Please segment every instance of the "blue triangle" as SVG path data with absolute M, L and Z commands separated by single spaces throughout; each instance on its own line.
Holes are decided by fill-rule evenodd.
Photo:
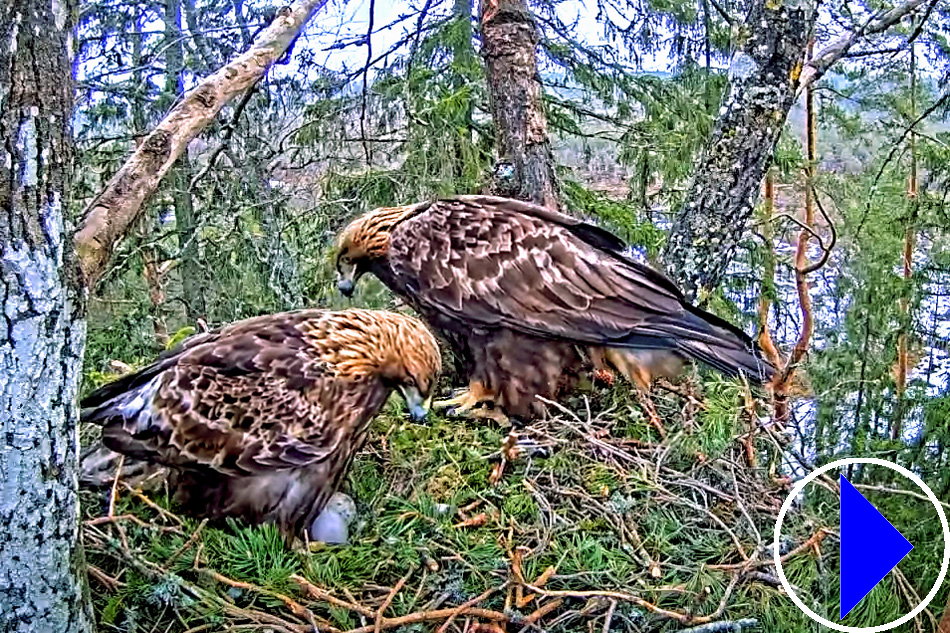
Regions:
M 886 519 L 845 477 L 840 476 L 840 618 L 842 619 L 913 549 L 913 545 L 896 529 Z

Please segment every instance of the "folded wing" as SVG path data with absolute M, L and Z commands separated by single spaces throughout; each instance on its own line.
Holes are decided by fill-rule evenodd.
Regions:
M 670 350 L 701 361 L 731 375 L 743 373 L 766 381 L 774 369 L 760 357 L 752 341 L 742 331 L 714 315 L 689 305 L 672 282 L 656 271 L 627 257 L 621 240 L 599 228 L 537 206 L 501 198 L 472 196 L 435 202 L 424 211 L 400 223 L 392 235 L 389 259 L 394 271 L 421 307 L 453 317 L 470 326 L 504 327 L 526 334 L 606 347 Z
M 347 422 L 339 417 L 346 409 L 348 394 L 343 379 L 326 372 L 300 327 L 309 319 L 320 315 L 303 312 L 250 319 L 212 333 L 193 337 L 146 368 L 104 386 L 83 400 L 83 420 L 103 425 L 103 443 L 111 449 L 133 457 L 173 466 L 208 467 L 226 474 L 244 474 L 306 465 L 320 460 L 332 453 Z

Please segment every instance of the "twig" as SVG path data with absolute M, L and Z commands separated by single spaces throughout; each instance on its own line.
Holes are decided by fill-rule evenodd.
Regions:
M 667 610 L 657 606 L 637 596 L 617 591 L 600 591 L 596 590 L 584 591 L 556 590 L 548 590 L 528 584 L 524 584 L 527 589 L 546 597 L 570 597 L 583 599 L 597 597 L 617 600 L 634 604 L 654 614 L 686 624 L 693 622 L 693 617 L 687 614 Z
M 123 482 L 123 486 L 135 497 L 157 512 L 162 516 L 175 522 L 180 526 L 185 525 L 182 519 L 176 515 L 161 507 L 147 497 L 139 490 L 134 488 L 127 483 Z
M 87 564 L 87 571 L 90 577 L 95 579 L 108 589 L 114 591 L 121 587 L 125 587 L 125 583 L 107 574 L 100 568 L 91 564 Z
M 130 521 L 143 528 L 156 529 L 166 532 L 182 532 L 178 527 L 160 526 L 149 523 L 143 520 L 137 516 L 132 514 L 124 514 L 120 515 L 99 517 L 85 521 L 83 525 L 90 526 L 96 526 L 104 524 L 118 524 L 123 521 Z
M 907 490 L 876 485 L 860 484 L 854 484 L 855 488 L 871 491 L 891 493 L 895 493 L 913 497 L 925 501 L 930 501 L 929 497 L 923 494 Z M 943 502 L 938 499 L 939 503 L 950 510 L 950 503 Z
M 365 38 L 365 42 L 367 49 L 367 54 L 366 63 L 363 69 L 360 123 L 360 132 L 363 139 L 367 139 L 366 126 L 367 100 L 368 94 L 368 76 L 369 70 L 372 64 L 372 37 L 374 25 L 375 13 L 375 0 L 370 0 L 368 30 Z M 363 146 L 367 166 L 371 165 L 372 159 L 370 145 L 364 141 Z
M 556 598 L 535 610 L 534 612 L 527 616 L 523 621 L 527 624 L 534 624 L 543 617 L 555 609 L 562 605 L 564 601 L 563 598 Z
M 162 567 L 163 570 L 167 572 L 171 567 L 175 560 L 197 541 L 208 522 L 208 518 L 204 518 L 195 531 L 188 540 L 173 553 Z
M 464 613 L 468 613 L 467 610 L 483 601 L 493 594 L 504 589 L 509 585 L 509 581 L 506 581 L 497 587 L 490 588 L 478 596 L 453 609 L 448 609 L 449 613 L 447 618 L 443 625 L 438 629 L 437 633 L 444 633 L 455 618 Z
M 256 82 L 249 87 L 241 100 L 235 109 L 230 121 L 224 128 L 224 132 L 218 145 L 212 153 L 204 167 L 191 179 L 188 188 L 191 192 L 202 178 L 214 168 L 217 159 L 228 145 L 235 129 L 245 109 L 252 97 L 258 84 L 260 83 L 261 77 Z
M 731 27 L 734 23 L 734 19 L 728 13 L 716 0 L 710 0 L 712 5 L 721 16 Z
M 387 596 L 378 610 L 375 617 L 375 627 L 374 632 L 379 633 L 381 630 L 381 626 L 383 619 L 383 615 L 385 611 L 390 605 L 395 596 L 402 588 L 415 570 L 415 566 L 411 566 L 409 570 L 396 584 Z
M 311 583 L 305 578 L 296 574 L 291 574 L 290 579 L 297 583 L 311 598 L 352 611 L 359 613 L 365 617 L 372 618 L 376 617 L 376 612 L 364 606 L 354 602 L 348 602 L 335 597 L 324 590 Z
M 756 619 L 749 618 L 733 621 L 720 621 L 680 630 L 679 633 L 713 633 L 738 632 L 745 628 L 750 628 L 757 627 L 759 623 Z
M 288 596 L 250 583 L 235 580 L 227 577 L 214 570 L 207 568 L 203 568 L 199 570 L 217 581 L 232 587 L 238 588 L 269 596 L 277 599 L 286 605 L 294 615 L 304 618 L 308 621 L 316 625 L 316 617 L 311 611 Z M 333 627 L 327 627 L 328 630 Z
M 921 602 L 920 596 L 906 577 L 904 573 L 899 569 L 895 568 L 894 571 L 897 581 L 905 595 L 908 605 L 912 608 Z M 936 630 L 938 624 L 935 617 L 929 608 L 925 608 L 923 612 L 928 618 L 931 624 L 931 630 Z M 920 627 L 918 622 L 918 629 Z
M 813 184 L 811 184 L 813 199 L 820 212 L 829 228 L 831 236 L 827 245 L 819 238 L 817 239 L 822 250 L 822 256 L 819 261 L 811 265 L 804 270 L 804 274 L 810 274 L 820 269 L 826 265 L 835 246 L 838 238 L 836 226 L 825 209 Z
M 735 573 L 725 590 L 716 611 L 706 616 L 696 616 L 692 617 L 689 623 L 698 624 L 708 623 L 718 619 L 724 614 L 728 605 L 728 601 L 731 595 L 743 574 L 744 569 Z
M 828 69 L 847 54 L 852 46 L 861 39 L 874 34 L 882 33 L 901 21 L 906 16 L 918 10 L 925 0 L 910 0 L 880 16 L 876 14 L 855 30 L 825 47 L 815 55 L 805 66 L 800 77 L 799 92 L 822 77 Z
M 456 609 L 444 609 L 433 611 L 424 611 L 393 618 L 384 618 L 381 623 L 380 630 L 386 630 L 423 622 L 439 621 L 447 617 L 472 616 L 489 620 L 508 622 L 511 618 L 503 613 L 482 608 L 466 607 L 460 611 Z M 374 624 L 346 631 L 346 633 L 374 633 L 376 629 Z
M 608 609 L 602 629 L 602 633 L 609 633 L 612 620 L 613 616 L 616 606 L 616 601 L 611 599 L 610 604 Z
M 801 544 L 784 555 L 779 558 L 783 564 L 789 559 L 808 549 L 812 548 L 819 544 L 829 535 L 834 532 L 826 528 L 820 528 L 811 537 Z M 749 562 L 744 563 L 730 564 L 714 564 L 705 566 L 709 569 L 720 570 L 735 570 L 749 567 Z M 772 558 L 756 561 L 751 561 L 753 566 L 763 566 L 773 563 Z
M 735 473 L 735 469 L 733 466 L 732 471 L 733 487 L 735 494 L 735 501 L 741 512 L 749 524 L 757 539 L 757 543 L 760 547 L 762 544 L 762 540 L 761 535 L 754 522 L 747 510 L 742 500 L 738 486 L 738 481 Z
M 121 475 L 125 457 L 124 455 L 120 455 L 116 469 L 110 495 L 108 511 L 108 517 L 110 518 L 114 517 L 114 514 L 117 497 L 117 490 Z

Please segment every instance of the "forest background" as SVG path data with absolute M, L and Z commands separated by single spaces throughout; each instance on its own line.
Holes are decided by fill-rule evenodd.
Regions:
M 439 418 L 430 426 L 409 425 L 394 408 L 381 417 L 347 484 L 360 509 L 350 546 L 289 553 L 268 528 L 214 529 L 174 514 L 165 492 L 117 484 L 83 494 L 81 535 L 99 630 L 188 631 L 269 627 L 273 630 L 580 630 L 818 630 L 783 594 L 770 561 L 771 528 L 791 479 L 841 456 L 874 456 L 897 462 L 919 474 L 942 500 L 950 499 L 950 242 L 948 236 L 950 5 L 935 1 L 807 3 L 703 0 L 599 0 L 592 2 L 429 0 L 395 4 L 356 2 L 311 3 L 314 16 L 281 60 L 203 125 L 99 258 L 78 249 L 89 297 L 68 322 L 88 322 L 81 382 L 85 391 L 151 359 L 193 332 L 249 316 L 308 306 L 400 307 L 380 284 L 367 279 L 352 303 L 337 296 L 331 256 L 334 236 L 348 220 L 369 209 L 454 194 L 487 191 L 534 200 L 604 225 L 630 242 L 633 255 L 668 272 L 694 299 L 753 333 L 783 372 L 771 398 L 697 369 L 682 384 L 660 386 L 653 396 L 668 434 L 658 437 L 643 408 L 623 384 L 597 388 L 552 407 L 552 416 L 524 431 L 534 449 L 497 454 L 507 430 Z M 48 24 L 73 35 L 72 180 L 63 211 L 68 226 L 87 227 L 115 175 L 187 101 L 185 95 L 267 35 L 278 5 L 246 0 L 95 1 L 53 6 Z M 856 627 L 898 618 L 929 592 L 940 564 L 942 540 L 934 509 L 917 497 L 882 493 L 904 485 L 886 471 L 853 468 L 845 473 L 895 522 L 914 525 L 915 552 L 843 622 Z M 786 575 L 831 620 L 838 607 L 830 480 L 812 494 L 788 529 Z M 945 588 L 928 610 L 899 630 L 936 631 L 947 596 Z M 79 429 L 85 446 L 95 442 L 95 429 Z M 3 225 L 10 244 L 18 223 Z

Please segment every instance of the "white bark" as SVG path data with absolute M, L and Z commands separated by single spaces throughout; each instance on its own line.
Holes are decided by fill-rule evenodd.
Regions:
M 83 633 L 92 630 L 92 617 L 83 601 L 85 570 L 78 535 L 77 463 L 78 445 L 76 400 L 85 336 L 85 323 L 63 272 L 62 211 L 57 200 L 42 211 L 40 248 L 24 243 L 4 243 L 0 257 L 4 327 L 0 332 L 0 525 L 0 587 L 0 631 Z
M 75 263 L 64 232 L 63 213 L 70 189 L 71 136 L 69 122 L 72 114 L 71 35 L 76 6 L 69 0 L 9 0 L 0 3 L 0 24 L 13 27 L 0 29 L 0 198 L 0 307 L 3 319 L 0 329 L 0 526 L 0 632 L 26 632 L 85 633 L 93 629 L 82 550 L 78 537 L 77 467 L 78 445 L 76 400 L 86 328 Z

